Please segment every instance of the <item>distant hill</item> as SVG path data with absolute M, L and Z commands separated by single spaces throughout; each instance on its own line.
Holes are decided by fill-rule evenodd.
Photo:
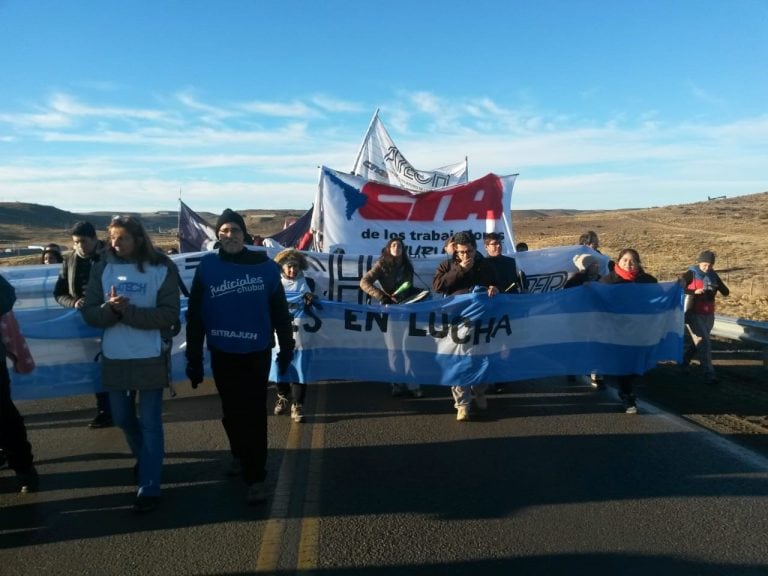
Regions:
M 52 206 L 19 202 L 0 202 L 0 248 L 12 243 L 29 242 L 42 243 L 41 237 L 55 236 L 54 241 L 62 235 L 66 237 L 68 232 L 77 221 L 88 220 L 99 230 L 105 229 L 115 214 L 137 216 L 144 224 L 146 228 L 154 233 L 175 233 L 178 225 L 178 211 L 146 212 L 129 212 L 103 211 L 83 213 L 66 211 Z M 272 234 L 282 229 L 286 218 L 301 216 L 306 211 L 300 210 L 252 210 L 248 209 L 239 211 L 244 217 L 251 233 L 266 235 Z M 213 227 L 219 215 L 206 212 L 197 213 Z

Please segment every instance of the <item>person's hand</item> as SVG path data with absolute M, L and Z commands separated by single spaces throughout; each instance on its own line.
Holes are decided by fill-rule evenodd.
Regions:
M 190 381 L 193 389 L 197 388 L 199 384 L 203 381 L 204 377 L 203 363 L 202 359 L 187 359 L 186 374 Z
M 492 285 L 488 287 L 487 293 L 489 297 L 493 297 L 499 293 L 499 291 L 497 287 Z
M 293 359 L 294 354 L 292 350 L 281 350 L 276 354 L 276 359 L 277 369 L 278 375 L 283 375 L 287 372 L 290 365 Z
M 382 296 L 380 300 L 380 304 L 385 305 L 391 304 L 395 304 L 397 302 L 389 295 L 386 294 Z
M 303 294 L 303 301 L 305 306 L 310 306 L 313 304 L 314 300 L 314 296 L 311 292 L 307 292 Z

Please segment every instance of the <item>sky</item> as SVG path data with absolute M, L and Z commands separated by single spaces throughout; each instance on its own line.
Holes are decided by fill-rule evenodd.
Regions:
M 75 212 L 177 210 L 179 197 L 195 211 L 219 212 L 223 209 L 308 209 L 314 201 L 320 165 L 350 172 L 375 109 L 401 152 L 418 169 L 429 170 L 468 158 L 470 180 L 488 174 L 517 174 L 512 209 L 610 209 L 664 206 L 768 191 L 768 0 L 481 0 L 465 1 L 259 0 L 133 0 L 0 0 L 0 202 L 33 202 Z

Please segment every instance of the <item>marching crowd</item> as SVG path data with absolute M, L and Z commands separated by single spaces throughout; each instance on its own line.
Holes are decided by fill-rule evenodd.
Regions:
M 96 415 L 89 425 L 92 429 L 118 425 L 136 462 L 132 471 L 137 487 L 132 509 L 139 514 L 153 511 L 159 504 L 164 446 L 162 403 L 164 389 L 170 385 L 170 357 L 172 337 L 180 331 L 180 293 L 187 293 L 172 259 L 157 249 L 138 218 L 117 216 L 107 225 L 108 242 L 98 240 L 94 226 L 80 221 L 71 230 L 73 249 L 63 258 L 58 245 L 47 245 L 41 263 L 62 263 L 53 294 L 60 305 L 80 310 L 86 323 L 103 330 L 100 359 L 102 392 L 96 394 Z M 277 374 L 287 375 L 294 353 L 292 316 L 285 293 L 302 293 L 304 305 L 319 305 L 313 280 L 305 275 L 307 259 L 298 249 L 284 249 L 272 261 L 265 252 L 246 249 L 252 242 L 241 215 L 226 208 L 215 225 L 219 248 L 202 257 L 190 287 L 186 323 L 186 374 L 195 389 L 204 379 L 204 347 L 209 351 L 213 380 L 221 401 L 222 423 L 232 454 L 226 473 L 243 478 L 249 505 L 266 501 L 267 423 L 267 395 L 273 348 L 277 345 Z M 445 241 L 446 259 L 437 266 L 431 286 L 433 293 L 449 296 L 483 289 L 491 298 L 500 293 L 525 293 L 528 281 L 513 257 L 502 255 L 503 236 L 494 232 L 483 235 L 485 255 L 480 253 L 474 233 L 464 230 Z M 728 288 L 714 269 L 715 254 L 707 249 L 679 278 L 684 287 L 686 336 L 683 364 L 685 368 L 697 354 L 708 385 L 717 382 L 711 358 L 710 333 L 713 327 L 716 293 L 728 296 Z M 360 282 L 360 289 L 381 305 L 413 302 L 427 295 L 414 287 L 414 269 L 401 238 L 389 239 L 379 257 Z M 4 362 L 0 372 L 0 462 L 15 471 L 20 493 L 38 489 L 38 477 L 23 420 L 11 398 L 9 371 Z M 564 286 L 569 289 L 593 282 L 613 284 L 658 282 L 643 269 L 638 251 L 626 247 L 601 278 L 597 258 L 587 253 L 573 257 L 577 271 Z M 458 422 L 472 419 L 473 412 L 487 409 L 486 385 L 466 386 L 459 382 L 450 388 Z M 278 383 L 274 415 L 288 413 L 296 424 L 305 420 L 306 384 Z M 634 386 L 637 374 L 614 374 L 625 413 L 637 413 Z M 10 313 L 16 298 L 14 288 L 0 275 L 0 315 Z M 422 396 L 420 387 L 392 382 L 392 395 Z M 599 254 L 598 234 L 588 231 L 578 241 Z M 592 386 L 604 387 L 603 375 L 591 374 Z M 502 391 L 505 383 L 494 383 L 494 391 Z M 516 251 L 528 250 L 521 242 Z

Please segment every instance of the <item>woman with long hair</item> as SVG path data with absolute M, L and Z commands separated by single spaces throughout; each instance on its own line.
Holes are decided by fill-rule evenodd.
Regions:
M 396 304 L 404 301 L 414 293 L 413 285 L 414 269 L 408 255 L 403 240 L 397 236 L 389 239 L 381 251 L 381 255 L 360 281 L 359 287 L 369 296 L 383 305 L 390 304 Z M 407 393 L 414 397 L 422 397 L 423 393 L 418 385 L 406 385 L 398 383 L 392 383 L 392 396 L 401 396 Z
M 170 357 L 173 329 L 179 321 L 180 307 L 178 270 L 170 259 L 155 248 L 143 225 L 134 217 L 114 217 L 108 226 L 109 248 L 101 259 L 93 265 L 82 311 L 85 322 L 103 329 L 101 361 L 102 386 L 108 391 L 114 421 L 123 431 L 136 462 L 134 473 L 138 486 L 133 508 L 138 514 L 154 510 L 159 503 L 161 470 L 164 454 L 164 438 L 162 418 L 163 389 L 170 384 Z
M 657 279 L 643 270 L 639 253 L 635 249 L 625 248 L 620 252 L 615 265 L 608 274 L 600 278 L 600 282 L 611 284 L 638 283 L 656 283 Z M 637 414 L 636 398 L 634 391 L 634 384 L 637 374 L 624 374 L 617 376 L 619 387 L 619 396 L 623 403 L 625 414 Z

